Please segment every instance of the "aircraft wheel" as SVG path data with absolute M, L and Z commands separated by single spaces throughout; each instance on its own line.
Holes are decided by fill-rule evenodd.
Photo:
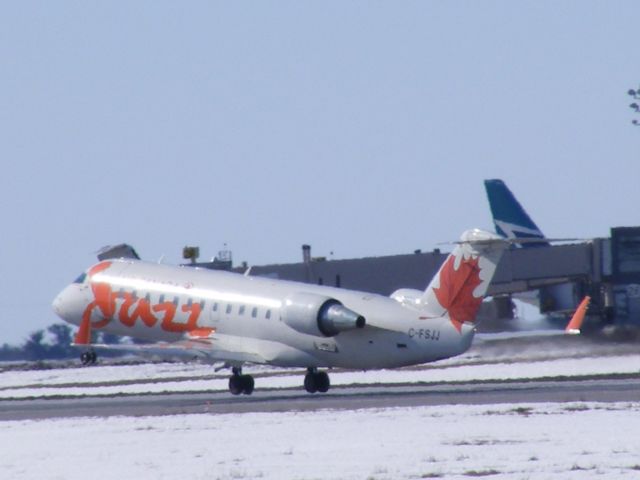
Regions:
M 242 375 L 240 378 L 242 379 L 241 383 L 243 387 L 242 392 L 243 394 L 247 395 L 251 395 L 254 389 L 255 381 L 254 383 L 254 378 L 250 375 Z
M 88 365 L 91 363 L 92 357 L 91 352 L 87 351 L 88 352 L 83 352 L 80 357 L 80 358 L 82 365 Z
M 317 388 L 317 392 L 325 393 L 329 390 L 330 386 L 330 382 L 329 375 L 325 372 L 318 372 L 315 377 L 315 381 Z
M 236 395 L 240 395 L 244 390 L 243 385 L 242 376 L 238 375 L 234 375 L 229 378 L 229 390 L 231 394 Z
M 315 393 L 319 390 L 318 389 L 316 378 L 316 374 L 311 372 L 305 375 L 304 383 L 304 387 L 307 392 L 311 393 Z
M 92 352 L 88 352 L 90 357 L 90 364 L 92 365 L 96 363 L 97 361 L 97 353 L 94 351 L 90 351 Z

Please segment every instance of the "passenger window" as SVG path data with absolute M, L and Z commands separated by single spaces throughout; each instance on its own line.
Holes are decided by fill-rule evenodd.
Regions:
M 250 315 L 254 318 L 258 317 L 257 316 L 257 307 L 255 307 L 252 310 L 252 314 Z
M 213 305 L 213 310 L 215 313 L 218 309 L 218 304 L 216 301 Z
M 228 304 L 226 308 L 226 313 L 229 314 L 232 312 L 232 305 L 230 304 Z
M 271 310 L 267 310 L 265 314 L 265 318 L 268 319 L 272 318 L 271 317 Z
M 239 307 L 239 315 L 244 315 L 245 310 L 245 306 L 243 305 Z
M 161 304 L 165 302 L 165 295 L 163 294 L 161 294 L 159 298 L 159 303 L 161 303 Z
M 179 302 L 179 298 L 178 297 L 174 297 L 173 300 L 173 304 L 177 306 Z

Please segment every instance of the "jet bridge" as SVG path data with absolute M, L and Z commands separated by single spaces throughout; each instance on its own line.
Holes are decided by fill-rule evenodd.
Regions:
M 353 289 L 387 295 L 400 288 L 424 289 L 449 254 L 436 250 L 432 252 L 417 251 L 411 254 L 340 260 L 308 260 L 301 263 L 259 266 L 252 266 L 251 274 Z M 512 294 L 545 288 L 553 285 L 566 284 L 576 293 L 571 295 L 570 305 L 558 303 L 557 299 L 546 298 L 544 311 L 572 310 L 583 296 L 585 287 L 593 276 L 594 271 L 600 272 L 599 264 L 594 266 L 594 242 L 578 244 L 542 247 L 533 249 L 510 249 L 504 253 L 489 290 L 491 296 L 505 297 Z
M 498 267 L 488 293 L 494 297 L 493 315 L 503 318 L 512 315 L 511 296 L 525 292 L 537 291 L 540 311 L 544 313 L 568 313 L 574 310 L 584 295 L 592 296 L 589 315 L 600 319 L 601 323 L 640 324 L 640 227 L 617 227 L 611 229 L 611 237 L 594 239 L 583 243 L 542 246 L 535 248 L 513 248 L 506 251 Z M 303 261 L 299 263 L 252 266 L 250 274 L 364 291 L 387 295 L 400 288 L 424 289 L 449 254 L 436 249 L 430 252 L 415 251 L 409 254 L 328 261 L 325 257 L 312 257 L 309 245 L 303 248 Z M 241 267 L 234 270 L 244 272 L 247 268 Z M 207 267 L 206 262 L 197 265 Z

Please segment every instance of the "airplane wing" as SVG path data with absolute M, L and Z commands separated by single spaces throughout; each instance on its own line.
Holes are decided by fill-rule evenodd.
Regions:
M 474 336 L 481 341 L 503 340 L 507 339 L 529 337 L 546 337 L 551 336 L 574 335 L 580 334 L 581 330 L 586 314 L 590 300 L 590 296 L 585 296 L 579 305 L 571 318 L 563 330 L 542 330 L 520 331 L 507 332 L 489 333 L 478 333 Z
M 85 348 L 89 347 L 96 350 L 129 352 L 134 354 L 167 356 L 179 356 L 191 358 L 200 358 L 207 361 L 216 362 L 220 361 L 229 362 L 263 364 L 269 363 L 269 347 L 264 341 L 212 332 L 205 335 L 196 331 L 185 334 L 184 339 L 173 342 L 162 342 L 147 344 L 74 344 L 74 346 Z

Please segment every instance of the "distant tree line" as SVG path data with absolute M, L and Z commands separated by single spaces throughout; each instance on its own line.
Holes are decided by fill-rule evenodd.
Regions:
M 41 329 L 31 333 L 25 342 L 20 346 L 13 346 L 6 343 L 0 347 L 0 361 L 41 360 L 66 359 L 79 357 L 80 349 L 71 346 L 73 339 L 73 330 L 69 325 L 60 323 L 51 325 L 45 329 Z M 105 344 L 117 344 L 121 342 L 121 337 L 101 332 L 95 334 L 94 342 Z M 118 354 L 117 352 L 109 352 L 109 355 L 100 354 L 104 356 L 114 356 Z

